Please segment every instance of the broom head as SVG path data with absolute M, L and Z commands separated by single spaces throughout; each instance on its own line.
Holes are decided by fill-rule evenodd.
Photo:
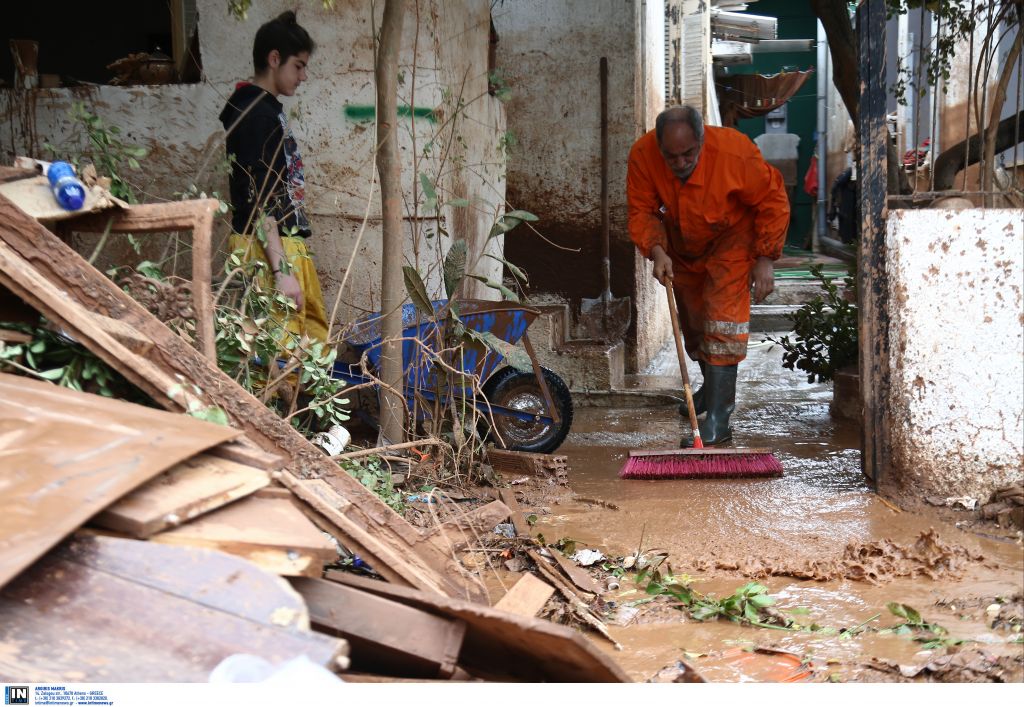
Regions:
M 697 449 L 684 449 L 654 450 L 632 450 L 619 475 L 621 478 L 654 480 L 665 479 L 763 477 L 777 477 L 783 474 L 782 465 L 767 448 L 709 448 Z

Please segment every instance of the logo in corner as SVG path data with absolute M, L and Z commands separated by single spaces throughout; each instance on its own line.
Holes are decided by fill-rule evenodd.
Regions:
M 5 705 L 29 705 L 29 686 L 5 686 Z

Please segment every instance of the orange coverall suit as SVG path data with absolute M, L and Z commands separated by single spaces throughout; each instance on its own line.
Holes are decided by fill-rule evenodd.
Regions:
M 731 128 L 705 127 L 704 143 L 696 166 L 685 185 L 673 174 L 662 155 L 653 129 L 638 140 L 630 151 L 627 176 L 628 226 L 631 238 L 644 257 L 650 258 L 652 247 L 660 244 L 673 261 L 673 287 L 680 314 L 686 349 L 691 358 L 716 366 L 735 365 L 745 358 L 749 333 L 751 271 L 757 258 L 763 256 L 776 260 L 780 258 L 791 211 L 781 174 L 765 161 L 751 139 Z

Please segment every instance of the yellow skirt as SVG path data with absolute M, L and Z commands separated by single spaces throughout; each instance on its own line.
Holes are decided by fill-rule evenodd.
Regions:
M 289 313 L 284 322 L 285 327 L 297 336 L 304 336 L 324 342 L 328 340 L 328 324 L 321 284 L 311 256 L 307 249 L 305 239 L 300 237 L 282 236 L 281 240 L 285 255 L 291 268 L 292 273 L 297 279 L 304 296 L 304 306 L 301 311 Z M 268 261 L 261 243 L 256 238 L 232 233 L 229 239 L 229 248 L 232 252 L 242 251 L 242 262 Z M 275 281 L 268 267 L 259 271 L 258 279 L 261 287 L 269 292 L 275 290 Z

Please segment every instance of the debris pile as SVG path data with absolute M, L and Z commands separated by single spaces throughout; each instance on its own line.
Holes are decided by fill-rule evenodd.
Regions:
M 995 521 L 1002 527 L 1024 530 L 1024 482 L 1016 482 L 1016 483 L 1004 486 L 994 491 L 988 503 L 981 507 L 982 518 Z
M 933 528 L 921 533 L 913 545 L 903 545 L 888 539 L 863 543 L 849 543 L 839 559 L 805 560 L 795 564 L 791 560 L 766 557 L 748 557 L 738 561 L 717 559 L 697 561 L 697 569 L 702 571 L 713 570 L 737 571 L 748 577 L 788 576 L 819 581 L 846 579 L 881 584 L 898 577 L 959 578 L 970 564 L 984 561 L 985 557 L 960 546 L 943 542 Z
M 877 658 L 866 664 L 872 670 L 887 674 L 894 682 L 1018 683 L 1024 680 L 1024 655 L 1011 656 L 1003 655 L 995 655 L 981 648 L 961 648 L 944 655 L 937 656 L 922 665 L 903 665 L 891 660 Z
M 27 305 L 118 372 L 167 412 L 67 389 L 21 376 L 0 374 L 1 482 L 7 490 L 0 528 L 0 642 L 6 655 L 4 678 L 42 682 L 200 681 L 230 656 L 246 652 L 276 665 L 301 655 L 353 682 L 399 679 L 626 681 L 625 672 L 575 631 L 537 618 L 539 597 L 559 590 L 571 602 L 576 593 L 548 559 L 539 557 L 554 587 L 527 573 L 492 609 L 482 577 L 459 561 L 469 542 L 510 517 L 518 534 L 529 530 L 512 493 L 422 529 L 412 526 L 289 425 L 211 364 L 201 322 L 210 315 L 210 302 L 195 282 L 192 293 L 197 320 L 197 351 L 31 216 L 0 195 L 0 313 Z M 204 203 L 182 202 L 102 214 L 107 223 L 143 225 L 151 231 L 180 228 L 176 208 L 203 215 Z M 24 335 L 0 329 L 0 347 L 24 345 Z M 340 571 L 342 566 L 367 568 L 384 582 Z M 202 421 L 214 409 L 230 426 Z M 198 216 L 191 223 L 199 231 L 210 225 Z

